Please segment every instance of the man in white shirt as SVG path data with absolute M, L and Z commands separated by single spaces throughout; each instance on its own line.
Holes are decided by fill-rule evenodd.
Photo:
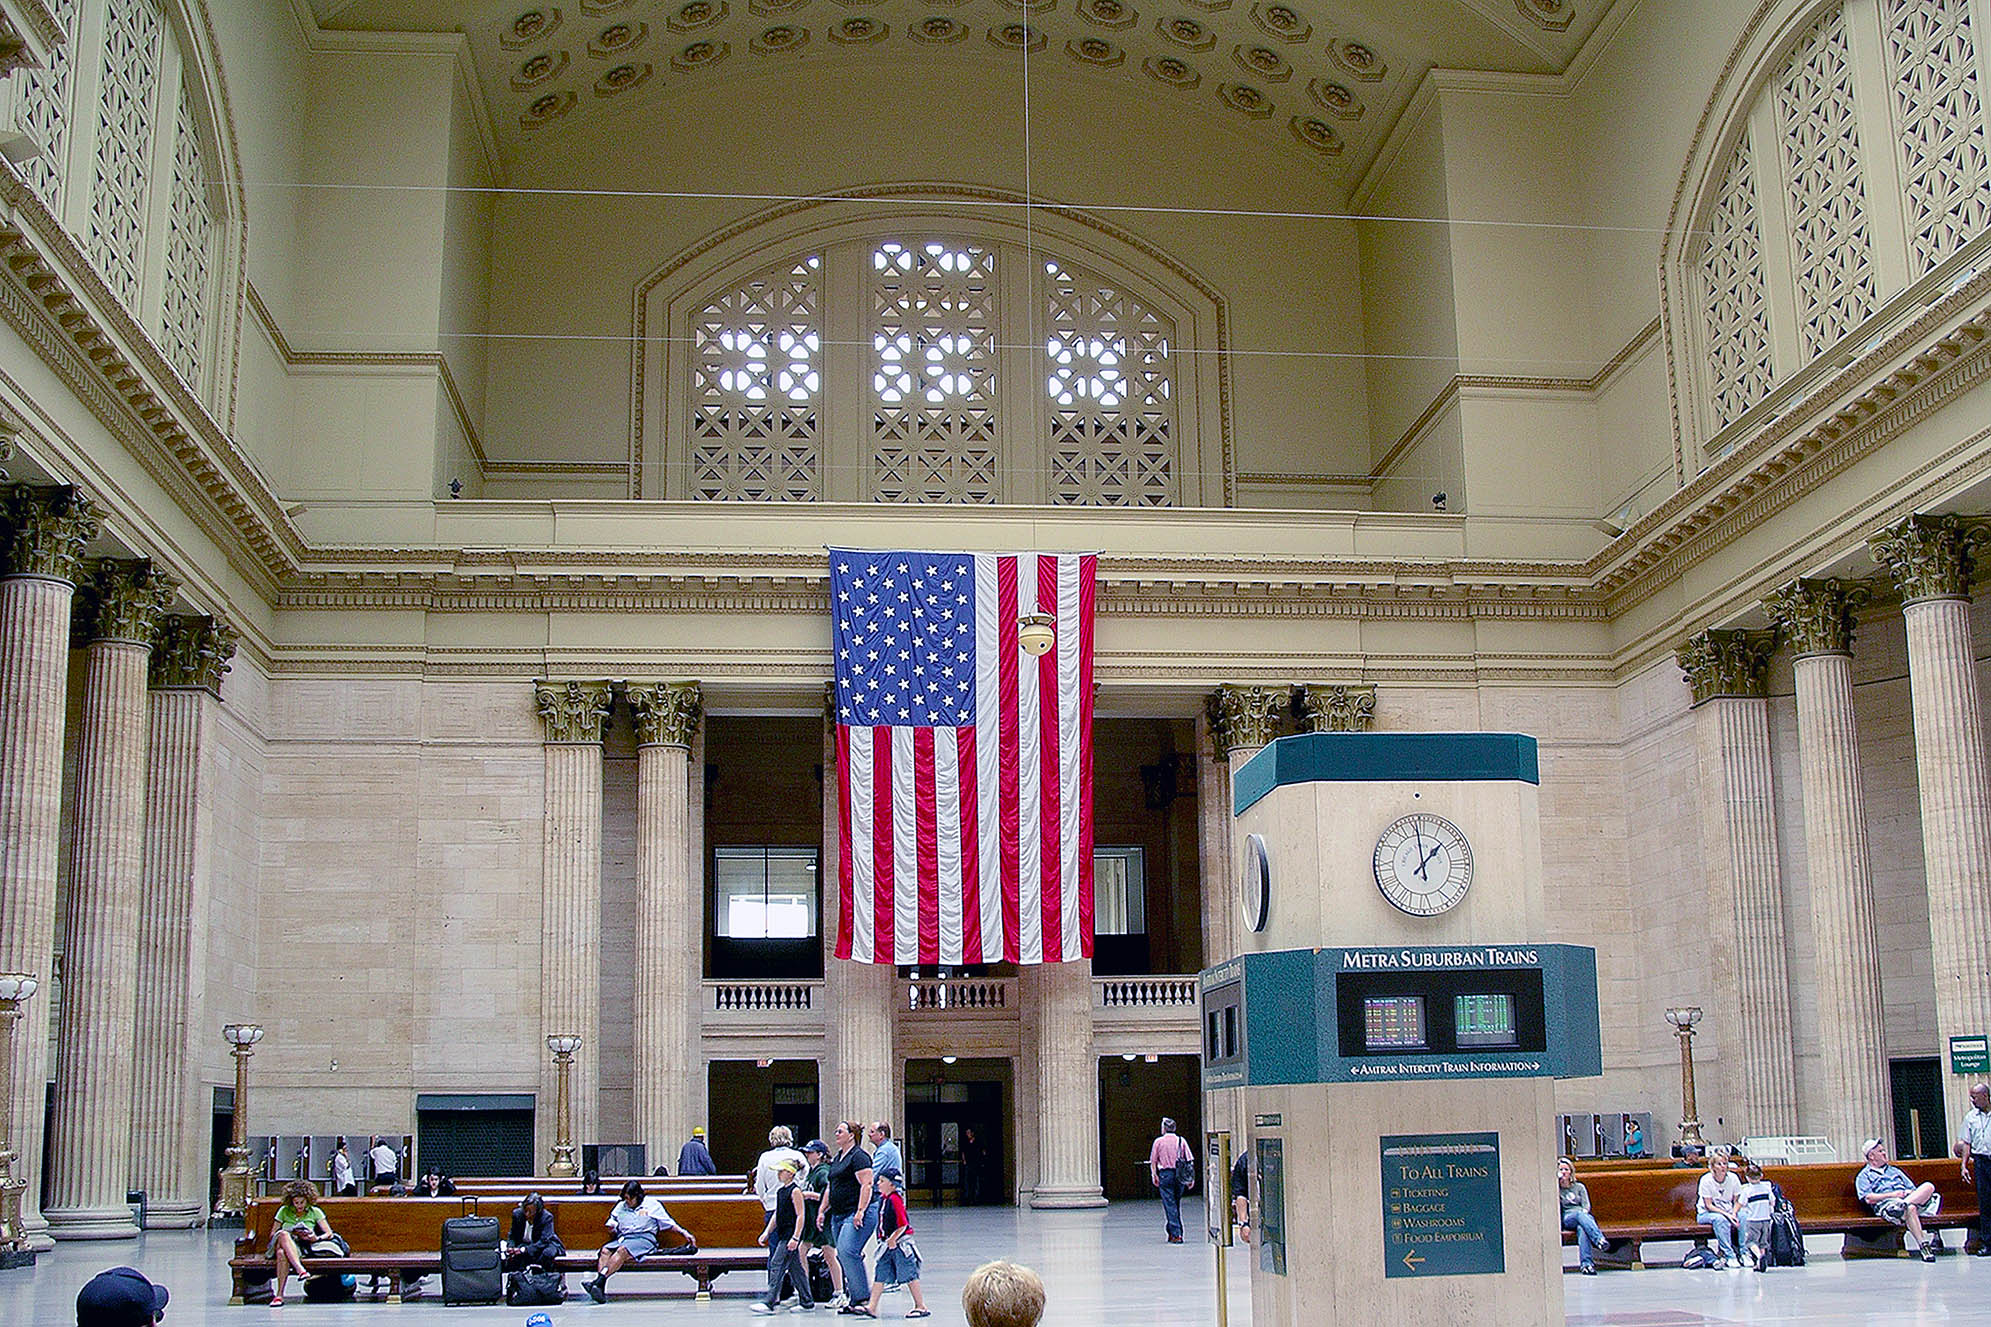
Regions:
M 749 1189 L 760 1201 L 765 1212 L 773 1213 L 781 1186 L 780 1169 L 786 1163 L 792 1163 L 799 1174 L 807 1175 L 807 1161 L 793 1145 L 793 1135 L 789 1127 L 777 1125 L 768 1134 L 769 1148 L 761 1154 L 752 1173 Z
M 1973 1251 L 1976 1256 L 1991 1256 L 1991 1086 L 1981 1082 L 1972 1086 L 1969 1093 L 1971 1106 L 1964 1117 L 1962 1137 L 1955 1144 L 1953 1153 L 1961 1159 L 1961 1175 L 1966 1182 L 1975 1182 L 1979 1212 L 1977 1245 Z
M 368 1155 L 372 1171 L 370 1186 L 375 1189 L 386 1189 L 398 1182 L 399 1156 L 385 1139 L 376 1137 Z

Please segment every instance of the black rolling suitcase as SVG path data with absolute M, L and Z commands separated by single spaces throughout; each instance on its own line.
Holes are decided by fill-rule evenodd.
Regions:
M 504 1292 L 500 1253 L 500 1224 L 496 1218 L 475 1215 L 476 1199 L 466 1199 L 465 1215 L 445 1220 L 441 1230 L 442 1297 L 445 1304 L 499 1303 Z

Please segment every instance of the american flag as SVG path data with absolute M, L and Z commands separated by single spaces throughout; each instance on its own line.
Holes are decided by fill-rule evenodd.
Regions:
M 1094 555 L 1004 555 L 831 549 L 831 589 L 834 631 L 840 838 L 838 958 L 903 965 L 1058 962 L 1091 956 L 1093 946 L 1091 735 Z M 1036 659 L 1018 646 L 1019 617 L 1038 612 L 1054 615 L 1055 644 Z

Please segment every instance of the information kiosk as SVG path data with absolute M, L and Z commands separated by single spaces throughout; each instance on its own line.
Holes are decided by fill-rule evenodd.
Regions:
M 1512 734 L 1462 734 L 1317 734 L 1277 740 L 1233 772 L 1243 953 L 1201 974 L 1205 1089 L 1242 1089 L 1239 1146 L 1253 1157 L 1253 1322 L 1274 1325 L 1367 1319 L 1401 1327 L 1563 1323 L 1554 1079 L 1601 1073 L 1594 949 L 1545 942 L 1534 738 Z

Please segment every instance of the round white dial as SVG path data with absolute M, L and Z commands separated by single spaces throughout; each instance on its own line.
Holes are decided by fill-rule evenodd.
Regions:
M 1261 835 L 1252 834 L 1247 837 L 1247 861 L 1239 879 L 1239 901 L 1244 918 L 1250 930 L 1255 933 L 1264 931 L 1268 922 L 1271 887 L 1271 868 L 1267 844 Z
M 1374 862 L 1375 880 L 1386 899 L 1399 910 L 1414 916 L 1434 916 L 1452 909 L 1466 896 L 1472 877 L 1472 855 L 1466 836 L 1454 825 L 1440 816 L 1419 812 L 1401 817 L 1383 832 L 1376 847 Z

